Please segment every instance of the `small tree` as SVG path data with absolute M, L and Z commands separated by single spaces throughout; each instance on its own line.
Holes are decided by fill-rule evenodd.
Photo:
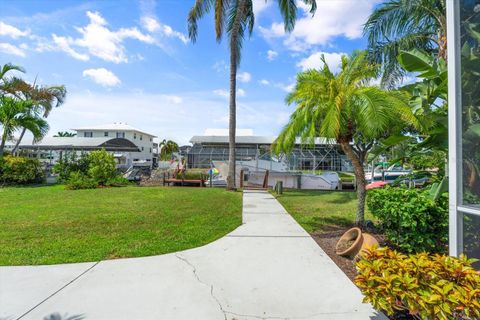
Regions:
M 91 152 L 89 156 L 90 160 L 88 172 L 88 175 L 93 179 L 100 185 L 104 185 L 111 179 L 115 178 L 117 174 L 115 160 L 112 154 L 111 154 L 104 150 L 100 150 Z
M 160 152 L 160 159 L 164 161 L 172 160 L 172 156 L 174 152 L 178 152 L 179 148 L 177 143 L 171 140 L 168 140 L 164 139 L 160 144 L 161 149 Z
M 337 75 L 332 72 L 322 56 L 323 67 L 318 70 L 309 70 L 298 74 L 295 88 L 286 98 L 287 104 L 296 104 L 297 108 L 291 116 L 289 122 L 280 134 L 276 141 L 276 152 L 290 152 L 299 136 L 304 143 L 312 142 L 319 136 L 336 140 L 348 158 L 352 163 L 357 183 L 358 204 L 356 218 L 356 223 L 361 226 L 364 221 L 364 212 L 366 193 L 366 182 L 364 168 L 365 161 L 369 152 L 378 140 L 386 137 L 409 124 L 416 124 L 416 120 L 408 104 L 408 93 L 396 91 L 389 91 L 370 85 L 370 80 L 376 78 L 379 74 L 377 66 L 369 63 L 365 52 L 357 52 L 348 57 L 343 55 L 341 65 L 341 70 Z

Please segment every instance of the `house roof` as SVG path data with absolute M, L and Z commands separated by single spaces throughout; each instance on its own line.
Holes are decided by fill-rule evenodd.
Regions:
M 236 136 L 236 144 L 259 144 L 270 145 L 274 143 L 276 137 L 268 136 Z M 190 140 L 191 144 L 202 143 L 225 144 L 229 143 L 229 136 L 193 136 Z M 320 138 L 315 138 L 315 144 L 318 145 L 336 144 L 335 140 L 331 139 L 322 138 L 318 137 Z M 297 138 L 296 144 L 300 145 L 302 142 L 300 138 Z
M 57 150 L 95 150 L 104 149 L 110 151 L 140 152 L 139 148 L 134 143 L 129 140 L 121 138 L 110 138 L 106 137 L 96 138 L 68 137 L 48 137 L 37 143 L 33 144 L 25 143 L 21 143 L 19 147 L 22 149 L 34 149 Z
M 114 123 L 101 125 L 86 127 L 74 128 L 71 130 L 80 131 L 135 131 L 146 135 L 152 137 L 156 137 L 156 136 L 129 125 L 126 123 L 117 122 L 119 123 Z

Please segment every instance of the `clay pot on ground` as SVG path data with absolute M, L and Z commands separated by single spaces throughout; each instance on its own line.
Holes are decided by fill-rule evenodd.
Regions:
M 359 254 L 363 251 L 361 250 L 370 249 L 373 247 L 378 247 L 379 244 L 375 237 L 367 233 L 363 233 L 359 228 L 355 227 L 356 228 L 352 228 L 345 232 L 337 243 L 336 247 L 336 251 L 337 255 L 338 255 L 350 258 L 357 258 Z
M 344 233 L 336 245 L 336 250 L 337 255 L 353 258 L 357 255 L 361 248 L 363 241 L 362 231 L 358 228 L 355 227 L 350 229 Z

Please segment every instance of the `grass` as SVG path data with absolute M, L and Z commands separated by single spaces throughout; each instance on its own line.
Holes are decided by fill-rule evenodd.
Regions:
M 332 228 L 343 228 L 352 226 L 355 221 L 357 198 L 356 193 L 352 192 L 313 191 L 302 190 L 287 190 L 283 194 L 276 197 L 285 208 L 308 233 L 315 233 L 325 231 Z M 366 219 L 372 219 L 372 217 L 366 207 Z
M 223 236 L 241 224 L 241 214 L 242 200 L 241 193 L 226 192 L 222 189 L 192 188 L 168 188 L 128 187 L 70 191 L 61 186 L 14 188 L 0 189 L 0 265 L 25 265 L 67 263 L 129 257 L 135 257 L 162 254 L 204 245 Z

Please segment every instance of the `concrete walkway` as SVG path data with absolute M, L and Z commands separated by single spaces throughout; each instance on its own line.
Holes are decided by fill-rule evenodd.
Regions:
M 360 292 L 341 271 L 271 195 L 265 192 L 244 192 L 244 224 L 225 237 L 206 246 L 172 254 L 158 256 L 64 265 L 23 267 L 0 267 L 0 319 L 40 319 L 53 313 L 73 315 L 84 315 L 85 319 L 99 320 L 106 319 L 196 319 L 238 319 L 387 319 L 374 311 L 369 305 L 363 304 Z

